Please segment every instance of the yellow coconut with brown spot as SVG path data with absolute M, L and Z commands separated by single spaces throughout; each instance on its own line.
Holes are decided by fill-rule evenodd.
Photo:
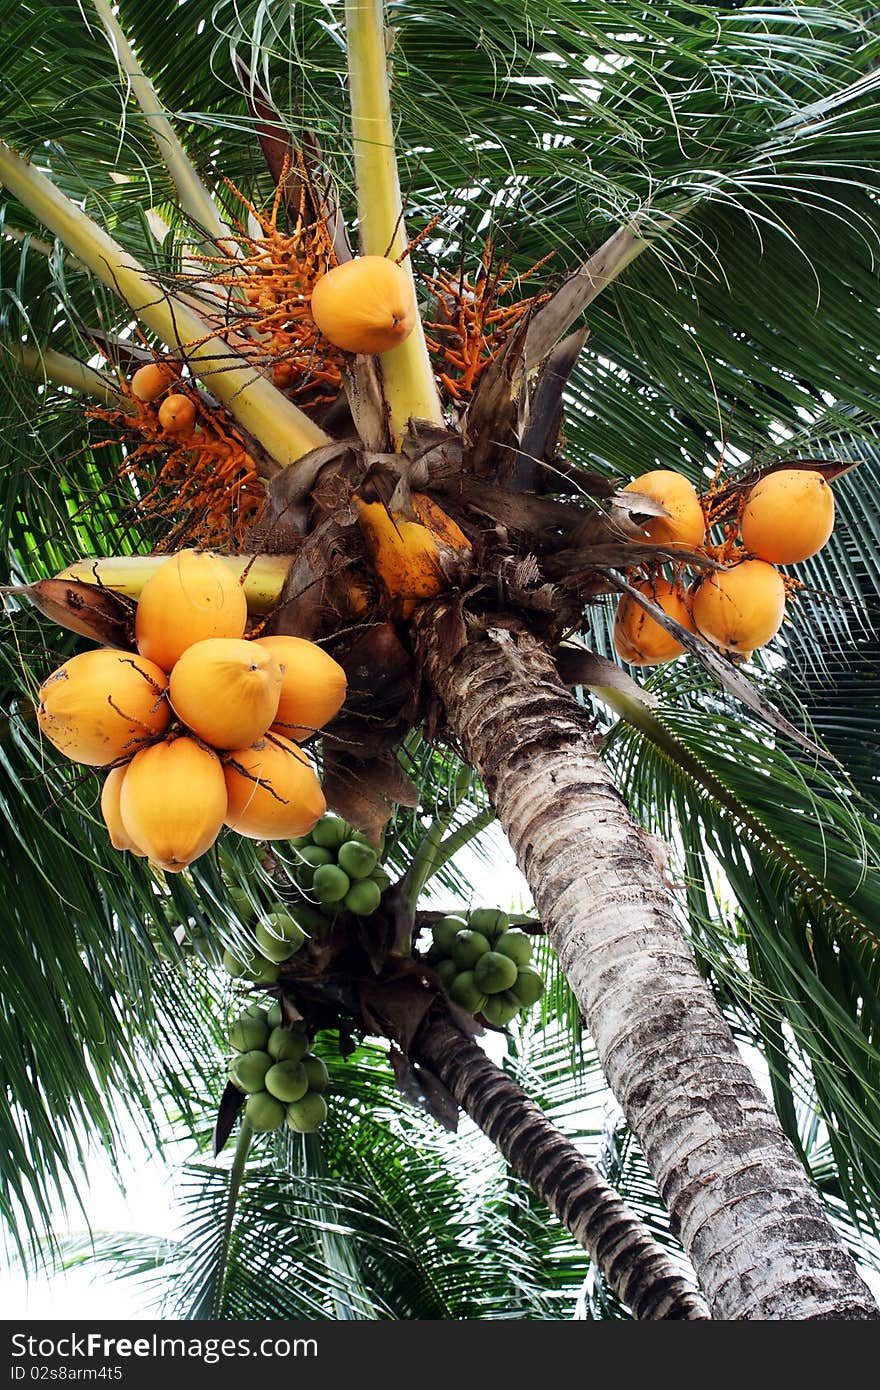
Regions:
M 651 517 L 640 524 L 653 543 L 693 548 L 701 546 L 705 536 L 705 522 L 697 491 L 685 476 L 672 470 L 654 470 L 641 475 L 625 486 L 623 491 L 640 493 L 663 506 L 669 515 L 664 517 Z
M 274 840 L 308 834 L 326 810 L 326 803 L 318 779 L 306 754 L 282 734 L 271 731 L 268 735 L 248 747 L 231 752 L 225 760 L 225 777 L 228 800 L 226 824 L 248 838 Z
M 264 650 L 277 663 L 281 671 L 280 697 L 273 723 L 284 736 L 294 741 L 306 739 L 320 729 L 336 715 L 344 703 L 347 687 L 347 679 L 344 669 L 318 645 L 305 639 L 289 636 L 273 636 L 256 639 L 248 645 Z M 238 746 L 243 747 L 247 741 L 242 739 Z
M 102 789 L 100 804 L 102 816 L 107 827 L 112 846 L 119 851 L 129 851 L 139 857 L 144 857 L 144 852 L 132 839 L 123 821 L 120 808 L 120 801 L 122 785 L 127 769 L 127 764 L 111 770 L 105 779 Z
M 644 666 L 658 665 L 672 660 L 684 651 L 680 642 L 653 618 L 629 595 L 623 594 L 618 604 L 613 633 L 615 648 L 622 659 L 633 665 Z M 659 577 L 651 581 L 642 581 L 632 586 L 688 631 L 695 631 L 693 620 L 682 596 L 670 581 Z
M 75 762 L 101 767 L 135 755 L 150 740 L 161 736 L 170 724 L 171 712 L 165 694 L 168 680 L 160 667 L 143 656 L 110 648 L 99 648 L 76 655 L 50 675 L 39 690 L 37 718 L 42 734 L 62 753 Z
M 233 638 L 210 638 L 188 647 L 172 669 L 169 685 L 170 702 L 177 717 L 205 742 L 222 749 L 234 749 L 249 745 L 264 734 L 276 719 L 282 688 L 282 669 L 274 652 L 259 643 Z
M 121 785 L 119 809 L 123 824 L 130 837 L 165 872 L 180 872 L 212 846 L 223 824 L 227 809 L 227 796 L 223 767 L 217 754 L 189 737 L 182 736 L 164 740 L 137 754 L 127 768 Z
M 219 557 L 209 552 L 185 550 L 169 557 L 143 585 L 135 616 L 135 628 L 138 650 L 168 673 L 186 649 L 197 642 L 213 638 L 243 638 L 247 621 L 247 604 L 244 591 L 235 574 Z
M 166 397 L 160 406 L 158 412 L 159 423 L 165 433 L 173 435 L 188 433 L 195 424 L 197 412 L 195 403 L 187 396 L 181 393 L 175 393 Z
M 386 257 L 369 255 L 354 258 L 331 269 L 318 280 L 312 292 L 311 311 L 316 326 L 333 345 L 345 351 L 358 354 L 381 354 L 399 345 L 407 339 L 415 326 L 417 311 L 413 282 L 409 272 Z
M 832 490 L 820 471 L 783 468 L 767 475 L 751 489 L 741 518 L 741 535 L 745 549 L 760 559 L 777 564 L 793 564 L 810 558 L 821 550 L 830 538 L 834 526 L 835 506 Z
M 780 628 L 785 614 L 785 587 L 781 576 L 771 564 L 756 559 L 741 561 L 729 569 L 714 572 L 701 582 L 692 597 L 692 617 L 699 632 L 716 646 L 733 653 L 748 654 L 770 640 Z

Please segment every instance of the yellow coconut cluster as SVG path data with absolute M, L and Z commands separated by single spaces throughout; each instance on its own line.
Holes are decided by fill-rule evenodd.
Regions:
M 41 688 L 38 717 L 43 734 L 68 758 L 92 766 L 111 766 L 102 791 L 101 810 L 115 848 L 148 857 L 167 872 L 179 872 L 210 848 L 224 825 L 254 839 L 281 839 L 307 834 L 327 809 L 314 768 L 297 744 L 321 728 L 342 708 L 347 681 L 343 669 L 317 645 L 297 637 L 246 638 L 247 608 L 241 585 L 217 556 L 185 550 L 169 558 L 144 585 L 135 617 L 137 654 L 104 648 L 77 655 L 52 674 Z
M 740 516 L 738 545 L 722 547 L 720 557 L 725 567 L 698 580 L 689 590 L 658 575 L 633 586 L 689 631 L 695 631 L 727 653 L 747 655 L 770 640 L 782 625 L 787 594 L 783 577 L 774 566 L 794 564 L 816 555 L 828 541 L 834 526 L 834 501 L 831 489 L 821 472 L 803 469 L 783 469 L 767 474 L 749 492 Z M 690 481 L 674 471 L 657 470 L 638 477 L 623 490 L 639 492 L 660 503 L 669 515 L 648 519 L 643 528 L 653 543 L 695 551 L 706 550 L 706 522 L 702 503 Z M 673 659 L 683 651 L 682 645 L 628 595 L 618 602 L 613 638 L 619 655 L 632 665 L 657 665 Z

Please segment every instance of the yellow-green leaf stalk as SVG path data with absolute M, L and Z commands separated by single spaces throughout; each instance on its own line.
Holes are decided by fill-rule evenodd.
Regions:
M 288 466 L 308 452 L 331 442 L 330 437 L 281 393 L 223 339 L 212 335 L 214 325 L 185 299 L 168 293 L 147 270 L 36 169 L 0 140 L 0 182 L 39 219 L 95 275 L 126 302 L 141 322 L 174 350 L 185 349 L 186 360 L 215 397 L 225 404 L 233 416 L 281 466 Z M 202 338 L 196 347 L 186 347 Z
M 179 207 L 230 254 L 238 254 L 237 244 L 230 237 L 230 228 L 222 221 L 217 207 L 198 175 L 170 122 L 156 91 L 134 54 L 123 31 L 106 0 L 91 0 L 103 25 L 120 66 L 154 136 L 161 157 L 175 185 Z
M 127 597 L 138 599 L 145 583 L 169 557 L 163 553 L 158 555 L 109 557 L 77 560 L 58 574 L 56 578 L 95 584 Z M 256 616 L 271 610 L 279 599 L 294 558 L 290 555 L 218 555 L 219 560 L 241 581 L 249 612 Z
M 362 253 L 369 255 L 386 255 L 396 260 L 407 246 L 393 133 L 382 0 L 346 0 L 345 8 L 353 149 Z M 399 442 L 411 417 L 442 423 L 442 409 L 421 323 L 419 319 L 407 340 L 379 357 L 394 436 Z M 412 277 L 408 259 L 402 263 Z
M 93 397 L 111 408 L 135 414 L 136 409 L 130 398 L 122 392 L 111 378 L 77 358 L 48 348 L 40 348 L 34 345 L 3 342 L 0 346 L 0 357 L 4 354 L 12 358 L 26 374 L 40 381 L 53 383 Z

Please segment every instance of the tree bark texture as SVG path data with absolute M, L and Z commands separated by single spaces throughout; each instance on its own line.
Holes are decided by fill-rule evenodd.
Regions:
M 497 1146 L 515 1173 L 522 1177 L 587 1251 L 613 1289 L 638 1319 L 671 1320 L 706 1320 L 710 1316 L 704 1300 L 647 1228 L 581 1153 L 544 1115 L 513 1080 L 504 1074 L 472 1039 L 465 1036 L 440 1009 L 433 1009 L 410 1047 L 410 1056 L 439 1078 L 466 1112 Z
M 466 645 L 450 660 L 438 637 L 450 631 L 448 605 L 438 602 L 420 616 L 419 633 L 426 674 L 444 706 L 449 727 L 485 785 L 535 899 L 536 908 L 583 1011 L 607 1079 L 644 1151 L 679 1238 L 693 1263 L 715 1319 L 866 1320 L 880 1319 L 880 1311 L 814 1193 L 767 1100 L 754 1081 L 678 926 L 670 892 L 596 749 L 588 717 L 561 683 L 547 649 L 513 621 L 473 631 Z

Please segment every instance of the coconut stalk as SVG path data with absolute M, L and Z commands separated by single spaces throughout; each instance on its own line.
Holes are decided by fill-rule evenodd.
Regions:
M 217 207 L 201 180 L 173 129 L 156 91 L 134 54 L 123 31 L 106 0 L 92 0 L 92 4 L 105 30 L 119 65 L 126 78 L 156 141 L 160 155 L 174 183 L 180 209 L 195 221 L 217 243 L 229 254 L 237 255 L 241 252 L 236 242 L 230 239 L 230 228 L 221 220 Z
M 382 0 L 346 0 L 345 10 L 354 165 L 362 253 L 400 259 L 407 247 L 392 121 Z M 407 341 L 381 355 L 380 360 L 393 437 L 398 444 L 413 417 L 443 424 L 442 408 L 419 316 Z M 417 290 L 409 258 L 402 263 L 410 278 L 415 299 Z
M 79 560 L 64 569 L 56 578 L 94 584 L 137 601 L 146 582 L 170 556 L 163 554 L 144 556 L 129 556 Z M 266 614 L 277 604 L 295 557 L 288 555 L 263 554 L 258 556 L 235 555 L 220 555 L 216 556 L 241 582 L 249 612 L 255 615 Z
M 0 350 L 12 358 L 27 375 L 45 383 L 52 382 L 102 401 L 107 406 L 133 415 L 137 412 L 134 404 L 118 387 L 111 378 L 77 358 L 48 348 L 39 348 L 31 344 L 3 342 L 0 346 Z
M 598 753 L 587 716 L 563 686 L 545 647 L 509 618 L 473 635 L 453 659 L 439 642 L 446 606 L 442 600 L 427 607 L 418 623 L 427 675 L 444 705 L 450 727 L 487 790 L 531 889 L 539 916 L 582 1009 L 607 1080 L 641 1146 L 670 1214 L 672 1228 L 690 1257 L 714 1317 L 729 1320 L 878 1320 L 880 1311 L 819 1202 L 770 1105 L 743 1062 L 726 1022 L 679 928 L 669 890 Z
M 182 298 L 168 293 L 147 270 L 36 169 L 4 143 L 0 141 L 0 181 L 104 283 L 127 303 L 141 322 L 175 351 L 179 350 L 202 381 L 280 466 L 288 467 L 312 449 L 331 443 L 328 436 L 220 337 L 214 336 L 214 325 Z

